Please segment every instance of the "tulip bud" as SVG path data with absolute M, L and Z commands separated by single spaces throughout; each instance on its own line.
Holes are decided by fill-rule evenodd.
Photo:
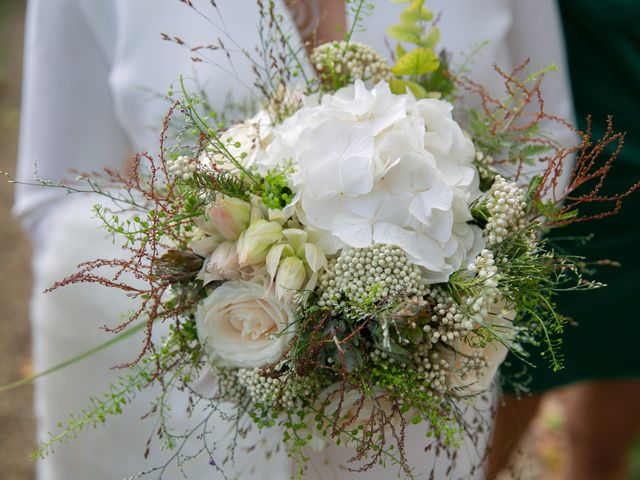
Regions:
M 307 240 L 308 235 L 306 231 L 302 229 L 298 228 L 291 228 L 283 230 L 283 234 L 286 239 L 288 244 L 290 244 L 294 251 L 298 252 Z
M 248 228 L 251 212 L 251 207 L 249 203 L 240 199 L 234 198 L 218 198 L 215 203 L 210 209 L 208 213 L 210 221 L 221 235 L 227 240 L 236 240 L 244 230 Z
M 289 299 L 294 295 L 296 291 L 303 287 L 307 276 L 303 261 L 296 257 L 287 257 L 282 260 L 278 269 L 275 282 L 276 286 L 275 290 L 277 298 L 282 299 Z
M 188 247 L 196 254 L 202 257 L 208 257 L 218 246 L 223 240 L 221 236 L 216 235 L 214 236 L 206 236 L 193 240 L 188 243 Z
M 226 241 L 220 244 L 215 250 L 211 256 L 207 265 L 207 272 L 211 275 L 208 277 L 211 281 L 228 280 L 238 280 L 241 276 L 238 261 L 238 255 L 236 251 L 236 242 Z
M 282 227 L 276 222 L 268 222 L 265 220 L 259 220 L 251 224 L 248 229 L 243 232 L 238 240 L 237 249 L 240 267 L 264 262 L 271 246 L 279 241 L 282 237 Z
M 264 220 L 265 216 L 266 208 L 262 202 L 262 198 L 254 195 L 250 199 L 251 206 L 250 221 L 252 224 L 259 220 Z M 267 219 L 270 221 L 272 219 Z

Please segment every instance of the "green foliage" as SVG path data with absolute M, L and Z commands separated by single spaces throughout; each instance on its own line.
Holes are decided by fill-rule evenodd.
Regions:
M 496 157 L 506 157 L 507 161 L 512 164 L 535 165 L 539 158 L 550 150 L 550 146 L 539 142 L 541 134 L 538 123 L 531 124 L 527 128 L 511 129 L 511 123 L 495 116 L 501 114 L 494 110 L 490 113 L 476 109 L 469 109 L 469 123 L 475 145 L 485 155 Z M 518 106 L 508 103 L 504 105 L 507 111 L 511 108 L 512 114 Z M 493 128 L 492 125 L 502 125 L 502 128 Z
M 94 205 L 93 211 L 96 217 L 102 222 L 102 226 L 109 232 L 125 240 L 125 246 L 143 247 L 153 241 L 158 242 L 167 237 L 177 239 L 192 230 L 192 219 L 202 215 L 203 205 L 197 198 L 192 197 L 180 205 L 179 211 L 175 215 L 169 216 L 162 211 L 148 210 L 132 216 L 115 213 L 110 209 L 101 205 Z
M 32 460 L 41 459 L 54 452 L 54 447 L 58 442 L 66 443 L 75 438 L 83 431 L 90 427 L 95 428 L 105 424 L 108 417 L 121 414 L 125 406 L 132 402 L 136 394 L 146 388 L 152 380 L 151 373 L 151 366 L 147 364 L 137 368 L 131 373 L 123 375 L 114 383 L 109 386 L 109 392 L 100 397 L 93 397 L 89 399 L 91 406 L 78 414 L 72 414 L 66 424 L 58 423 L 58 427 L 62 430 L 57 434 L 49 434 L 49 438 L 38 446 L 37 450 L 31 454 Z
M 285 173 L 277 170 L 272 170 L 267 173 L 264 179 L 262 186 L 261 198 L 265 206 L 271 209 L 281 209 L 287 206 L 293 199 L 293 192 L 289 186 Z
M 496 246 L 494 250 L 497 264 L 501 265 L 500 287 L 504 297 L 519 314 L 516 324 L 524 328 L 527 334 L 522 340 L 542 344 L 543 354 L 552 369 L 556 371 L 562 368 L 563 360 L 559 350 L 561 343 L 560 337 L 566 320 L 556 309 L 554 299 L 558 290 L 580 288 L 580 277 L 570 259 L 558 255 L 546 246 L 544 241 L 531 242 L 531 236 L 537 234 L 541 226 L 534 222 L 519 232 L 512 235 Z
M 194 172 L 191 177 L 183 181 L 185 195 L 192 195 L 198 197 L 206 196 L 202 203 L 212 203 L 218 194 L 244 200 L 249 200 L 249 190 L 244 181 L 244 175 L 237 175 L 231 172 L 226 171 L 204 172 Z
M 392 68 L 392 73 L 398 76 L 404 76 L 417 77 L 437 69 L 439 65 L 439 58 L 433 50 L 425 47 L 420 47 L 406 53 L 398 59 L 396 63 Z
M 475 202 L 471 206 L 470 210 L 474 223 L 481 228 L 484 229 L 488 221 L 490 215 L 485 203 L 483 202 Z
M 216 117 L 211 115 L 201 115 L 199 106 L 203 103 L 200 98 L 187 92 L 182 76 L 179 81 L 183 97 L 181 104 L 182 110 L 186 116 L 203 137 L 207 139 L 214 154 L 219 154 L 232 164 L 238 171 L 242 173 L 247 180 L 254 183 L 259 183 L 259 179 L 248 169 L 243 166 L 240 160 L 236 158 L 228 149 L 226 143 L 221 139 L 218 130 L 222 127 L 218 125 L 212 126 L 211 121 Z
M 171 324 L 169 338 L 162 344 L 157 346 L 155 351 L 145 356 L 113 383 L 109 385 L 109 391 L 101 396 L 89 397 L 90 406 L 77 414 L 72 414 L 66 423 L 58 423 L 59 432 L 55 434 L 50 433 L 48 439 L 42 442 L 31 456 L 34 460 L 52 454 L 57 443 L 67 443 L 89 428 L 96 428 L 105 424 L 109 417 L 121 414 L 124 408 L 134 400 L 137 393 L 147 388 L 152 384 L 161 380 L 162 394 L 159 398 L 158 403 L 151 411 L 163 416 L 166 409 L 164 402 L 168 394 L 172 389 L 176 380 L 187 382 L 195 378 L 194 372 L 199 370 L 202 359 L 202 351 L 197 339 L 194 322 L 186 321 Z M 156 372 L 161 372 L 164 376 L 160 379 Z M 135 327 L 129 331 L 139 331 Z
M 545 201 L 538 199 L 532 203 L 532 210 L 542 217 L 543 217 L 550 223 L 556 223 L 561 224 L 576 218 L 579 216 L 579 211 L 576 209 L 563 212 L 562 210 L 562 206 L 557 204 L 551 199 Z
M 439 63 L 436 69 L 422 81 L 422 85 L 425 90 L 429 92 L 438 92 L 442 97 L 447 98 L 451 96 L 454 93 L 455 87 L 452 77 L 449 73 L 449 59 L 446 51 L 442 50 L 439 55 Z
M 393 38 L 399 41 L 404 42 L 419 44 L 420 42 L 420 36 L 422 32 L 422 28 L 412 23 L 408 24 L 399 23 L 388 28 L 387 33 Z
M 424 6 L 425 0 L 408 0 L 399 2 L 409 4 L 401 13 L 399 23 L 392 25 L 386 32 L 397 41 L 414 45 L 413 49 L 408 50 L 399 43 L 396 49 L 398 58 L 391 71 L 398 78 L 391 82 L 391 89 L 393 93 L 402 94 L 408 89 L 418 98 L 448 96 L 453 92 L 453 84 L 446 74 L 449 66 L 444 53 L 438 55 L 435 49 L 440 39 L 440 31 L 436 25 L 427 26 L 433 19 L 433 12 Z
M 416 98 L 425 98 L 428 94 L 427 90 L 421 85 L 415 82 L 408 80 L 394 78 L 389 81 L 390 88 L 393 93 L 398 94 L 405 94 L 408 88 Z
M 345 32 L 345 36 L 344 40 L 349 43 L 356 32 L 361 32 L 365 31 L 364 23 L 364 19 L 372 14 L 375 7 L 373 2 L 365 0 L 346 0 L 346 5 L 347 13 L 351 18 L 351 27 L 349 31 Z
M 430 434 L 436 437 L 446 446 L 457 446 L 463 437 L 464 431 L 459 421 L 447 407 L 440 396 L 434 394 L 417 374 L 416 370 L 404 367 L 397 361 L 382 360 L 368 372 L 363 372 L 362 382 L 370 382 L 388 391 L 391 400 L 396 399 L 402 404 L 401 410 L 405 412 L 414 411 L 413 416 L 407 419 L 412 423 L 428 422 L 430 429 Z
M 535 117 L 538 112 L 529 110 L 539 108 L 535 103 L 535 89 L 537 84 L 546 73 L 555 69 L 553 65 L 527 75 L 525 79 L 510 78 L 506 79 L 507 94 L 497 102 L 495 108 L 487 109 L 469 109 L 468 114 L 469 120 L 468 127 L 478 150 L 486 156 L 498 158 L 512 164 L 519 166 L 527 165 L 532 166 L 538 163 L 540 159 L 553 150 L 553 143 L 540 128 L 540 119 Z

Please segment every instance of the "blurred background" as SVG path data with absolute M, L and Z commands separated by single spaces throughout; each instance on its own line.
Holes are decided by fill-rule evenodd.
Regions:
M 30 373 L 30 336 L 28 314 L 28 300 L 30 292 L 30 250 L 29 245 L 18 224 L 11 216 L 10 212 L 13 201 L 13 188 L 3 178 L 0 182 L 0 249 L 4 252 L 0 272 L 0 384 L 4 384 Z M 19 118 L 23 32 L 25 0 L 0 0 L 0 171 L 15 172 Z M 32 391 L 29 385 L 16 390 L 0 394 L 0 477 L 4 480 L 29 480 L 34 478 L 34 465 L 28 458 L 34 444 L 35 430 L 32 408 Z
M 29 245 L 18 224 L 10 215 L 13 199 L 13 187 L 3 180 L 0 184 L 0 249 L 5 252 L 0 268 L 0 384 L 8 383 L 31 373 L 30 362 L 30 338 L 28 312 L 28 302 L 30 291 Z M 19 118 L 22 52 L 25 0 L 0 0 L 0 171 L 15 172 Z M 563 430 L 564 414 L 563 392 L 550 396 L 522 446 L 514 465 L 512 478 L 561 480 L 565 458 L 566 440 Z M 34 480 L 34 465 L 29 459 L 35 440 L 35 428 L 32 410 L 32 391 L 29 385 L 0 394 L 0 478 L 4 480 Z M 633 451 L 631 480 L 640 480 L 640 442 Z
M 3 179 L 0 183 L 0 249 L 4 252 L 0 276 L 0 384 L 4 384 L 30 373 L 31 342 L 29 329 L 28 302 L 31 285 L 29 258 L 29 245 L 18 224 L 11 216 L 11 206 L 13 202 L 13 187 Z M 22 39 L 24 31 L 24 0 L 0 0 L 0 170 L 13 173 L 15 168 L 20 112 L 20 89 L 22 58 Z M 15 391 L 0 393 L 0 478 L 7 480 L 29 480 L 34 478 L 34 465 L 29 459 L 29 454 L 33 448 L 35 432 L 32 409 L 31 387 L 27 386 Z

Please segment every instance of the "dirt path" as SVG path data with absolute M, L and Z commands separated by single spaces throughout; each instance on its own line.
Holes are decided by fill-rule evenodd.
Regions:
M 18 224 L 10 215 L 10 209 L 13 202 L 13 187 L 0 179 L 0 249 L 3 253 L 0 265 L 0 385 L 16 379 L 30 371 L 30 333 L 28 315 L 28 301 L 30 285 L 29 246 Z M 15 172 L 19 114 L 24 7 L 25 2 L 21 0 L 3 0 L 0 4 L 0 170 Z M 11 392 L 0 394 L 0 478 L 8 480 L 30 480 L 34 478 L 34 465 L 28 457 L 34 446 L 34 427 L 32 409 L 32 389 L 28 386 Z

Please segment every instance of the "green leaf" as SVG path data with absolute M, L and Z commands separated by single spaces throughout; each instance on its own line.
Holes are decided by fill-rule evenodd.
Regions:
M 407 89 L 406 81 L 401 79 L 394 78 L 394 79 L 389 80 L 389 86 L 392 93 L 400 95 L 406 93 L 406 87 Z
M 434 49 L 437 45 L 440 39 L 440 32 L 439 28 L 434 26 L 430 30 L 427 35 L 424 36 L 421 40 L 420 45 L 427 48 Z
M 393 94 L 405 94 L 408 88 L 417 99 L 425 98 L 429 93 L 420 85 L 418 83 L 407 80 L 401 79 L 392 79 L 389 83 L 390 88 Z
M 438 92 L 441 96 L 446 97 L 452 94 L 455 89 L 455 85 L 448 72 L 449 72 L 447 59 L 445 55 L 441 54 L 440 57 L 440 62 L 438 68 L 429 75 L 427 79 L 421 81 L 421 85 L 429 92 Z
M 422 21 L 429 21 L 433 19 L 433 15 L 432 11 L 428 9 L 423 7 L 419 8 L 409 7 L 401 12 L 400 17 L 401 23 L 406 24 L 413 24 Z
M 401 24 L 395 24 L 388 28 L 387 33 L 393 38 L 399 41 L 407 42 L 416 44 L 420 44 L 419 43 L 421 39 L 422 30 L 419 26 L 411 24 L 410 25 L 399 23 Z
M 399 43 L 396 46 L 396 56 L 399 58 L 406 54 L 406 51 L 403 46 Z
M 402 75 L 417 76 L 422 75 L 437 69 L 439 65 L 439 58 L 433 50 L 422 47 L 410 51 L 401 57 L 400 57 L 391 70 L 395 75 L 404 76 Z

